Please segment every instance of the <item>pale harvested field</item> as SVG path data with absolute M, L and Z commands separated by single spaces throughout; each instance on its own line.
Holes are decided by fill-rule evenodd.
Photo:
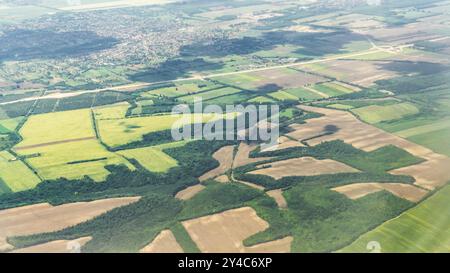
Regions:
M 211 170 L 199 177 L 199 181 L 204 181 L 218 176 L 225 173 L 229 170 L 231 169 L 233 162 L 233 156 L 234 146 L 226 146 L 221 148 L 213 154 L 213 158 L 217 160 L 217 162 L 218 160 L 220 165 L 216 168 L 212 170 Z
M 428 191 L 412 185 L 397 183 L 354 183 L 356 184 L 351 184 L 334 188 L 331 190 L 341 193 L 345 195 L 351 199 L 358 199 L 370 194 L 384 190 L 389 192 L 400 198 L 402 198 L 412 202 L 418 202 L 424 198 L 428 193 Z
M 0 237 L 0 252 L 8 251 L 9 250 L 14 248 L 15 247 L 7 243 L 6 237 Z
M 334 125 L 340 129 L 333 134 L 315 138 L 307 141 L 308 144 L 313 146 L 328 141 L 341 140 L 359 149 L 369 152 L 388 145 L 393 145 L 406 151 L 415 156 L 425 159 L 423 163 L 391 171 L 392 174 L 401 174 L 413 176 L 416 180 L 415 184 L 430 190 L 443 185 L 450 180 L 450 170 L 447 169 L 450 164 L 450 158 L 436 153 L 429 149 L 404 139 L 362 122 L 350 113 L 344 111 L 301 105 L 299 108 L 306 111 L 319 113 L 325 115 L 319 118 L 307 120 L 305 124 L 298 124 L 291 126 L 295 131 L 289 134 L 289 136 L 302 140 L 323 134 L 325 126 L 330 125 Z
M 350 173 L 359 172 L 359 171 L 351 167 L 339 162 L 330 159 L 320 160 L 310 157 L 303 157 L 299 158 L 295 158 L 261 165 L 257 166 L 258 169 L 249 173 L 252 174 L 266 175 L 278 179 L 290 176 L 313 176 L 325 174 Z
M 176 198 L 180 200 L 188 200 L 190 199 L 200 192 L 205 189 L 205 186 L 204 186 L 200 184 L 196 184 L 198 185 L 191 186 L 183 190 L 182 190 L 175 195 L 175 199 Z
M 293 237 L 291 236 L 287 236 L 287 237 L 280 239 L 264 243 L 263 243 L 249 247 L 246 248 L 248 253 L 289 253 L 291 250 L 291 245 L 293 241 Z
M 141 253 L 182 253 L 184 252 L 181 246 L 180 246 L 176 240 L 175 236 L 173 234 L 170 230 L 162 230 L 157 236 L 151 243 L 140 250 Z
M 416 184 L 422 187 L 427 189 L 432 190 L 437 187 L 442 186 L 447 182 L 450 181 L 450 158 L 444 156 L 438 155 L 434 158 L 432 158 L 425 162 L 419 164 L 406 167 L 390 171 L 391 174 L 402 175 L 410 175 L 416 179 Z
M 84 237 L 73 240 L 58 240 L 32 246 L 11 251 L 11 253 L 71 253 L 76 252 L 78 247 L 82 247 L 93 238 L 91 237 Z
M 258 217 L 254 209 L 247 207 L 243 207 L 211 215 L 182 222 L 188 233 L 203 253 L 235 253 L 258 252 L 286 252 L 290 251 L 290 241 L 287 240 L 270 242 L 250 247 L 245 247 L 242 242 L 249 237 L 268 228 L 270 224 Z
M 286 149 L 296 147 L 305 147 L 305 145 L 298 141 L 293 140 L 285 136 L 281 136 L 278 140 L 278 145 L 273 146 L 265 149 L 262 149 L 262 152 L 273 151 Z
M 274 199 L 280 209 L 281 207 L 282 209 L 287 208 L 287 204 L 286 200 L 282 194 L 284 192 L 280 189 L 276 189 L 276 190 L 267 191 L 266 194 Z
M 312 27 L 307 25 L 294 25 L 292 26 L 291 26 L 284 28 L 284 30 L 289 31 L 301 32 L 314 33 L 328 33 L 333 32 L 330 30 L 315 28 Z
M 229 177 L 226 175 L 222 175 L 220 176 L 216 178 L 215 177 L 215 181 L 216 181 L 220 183 L 226 183 L 230 182 Z
M 385 27 L 376 29 L 372 29 L 365 31 L 361 32 L 361 33 L 369 35 L 375 39 L 384 42 L 400 44 L 413 43 L 418 41 L 429 40 L 436 38 L 436 34 L 429 34 L 429 30 L 431 27 L 431 23 L 418 22 L 409 24 L 399 27 Z M 433 26 L 438 28 L 442 26 L 437 25 Z
M 306 71 L 318 72 L 318 73 L 337 78 L 339 80 L 356 84 L 361 86 L 368 87 L 372 85 L 379 80 L 392 78 L 398 76 L 395 72 L 383 69 L 381 65 L 389 63 L 388 62 L 378 61 L 370 61 L 348 60 L 333 60 L 318 68 L 314 65 L 311 66 L 307 65 L 303 67 Z
M 242 142 L 241 142 L 238 148 L 238 150 L 234 159 L 233 166 L 233 168 L 235 168 L 247 165 L 253 163 L 255 163 L 271 159 L 267 157 L 253 158 L 249 157 L 250 153 L 258 147 L 256 144 L 249 144 Z
M 0 211 L 0 242 L 6 242 L 4 238 L 15 236 L 19 236 L 58 231 L 63 229 L 89 220 L 106 212 L 115 208 L 127 205 L 138 201 L 141 197 L 125 197 L 123 198 L 116 198 L 97 200 L 89 202 L 83 202 L 71 203 L 58 206 L 53 206 L 47 203 L 33 205 L 3 210 Z M 0 244 L 0 250 L 5 246 Z

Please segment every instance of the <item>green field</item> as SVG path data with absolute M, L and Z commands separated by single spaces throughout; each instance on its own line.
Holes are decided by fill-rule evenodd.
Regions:
M 421 134 L 413 135 L 415 136 L 408 137 L 408 139 L 414 142 L 429 148 L 438 153 L 450 156 L 450 127 L 445 129 L 439 130 Z
M 450 121 L 447 119 L 437 119 L 433 117 L 425 116 L 420 116 L 418 117 L 414 116 L 414 118 L 409 118 L 398 120 L 391 122 L 384 122 L 377 125 L 381 128 L 411 141 L 429 148 L 438 153 L 450 156 Z
M 445 119 L 447 120 L 441 120 L 427 124 L 406 129 L 400 131 L 396 131 L 395 134 L 401 137 L 405 138 L 414 137 L 414 136 L 423 134 L 430 133 L 450 128 L 450 120 Z
M 327 107 L 336 109 L 345 110 L 353 109 L 354 107 L 350 105 L 335 103 L 337 104 L 331 104 L 327 105 Z
M 79 110 L 51 113 L 31 116 L 20 130 L 19 132 L 23 139 L 16 147 L 21 147 L 31 145 L 35 145 L 59 141 L 90 137 L 95 137 L 91 115 L 91 111 L 88 109 Z
M 210 91 L 195 94 L 181 97 L 180 96 L 179 100 L 187 103 L 193 103 L 196 98 L 200 98 L 204 101 L 212 99 L 219 97 L 235 94 L 239 93 L 242 91 L 241 90 L 229 87 L 225 87 L 223 88 L 217 89 Z
M 255 53 L 255 55 L 260 57 L 263 58 L 301 58 L 305 56 L 303 55 L 295 52 L 298 50 L 298 47 L 291 45 L 279 45 L 274 48 L 275 49 L 260 51 Z
M 100 107 L 95 108 L 93 111 L 96 119 L 113 119 L 124 118 L 128 109 L 130 105 L 129 104 L 125 102 L 126 103 L 121 103 L 113 105 Z
M 218 81 L 221 83 L 232 86 L 238 86 L 241 88 L 251 90 L 255 88 L 257 84 L 257 82 L 261 80 L 261 78 L 257 76 L 252 74 L 247 73 L 245 74 L 239 74 L 231 75 L 220 77 L 214 77 L 213 79 Z
M 208 100 L 207 102 L 208 104 L 225 105 L 239 104 L 253 97 L 251 94 L 240 92 L 242 93 L 238 93 L 225 96 L 221 97 L 217 97 L 213 99 Z
M 221 87 L 221 86 L 208 81 L 196 81 L 194 82 L 190 82 L 179 84 L 174 85 L 176 86 L 167 87 L 153 90 L 145 92 L 140 95 L 143 97 L 150 97 L 154 95 L 159 95 L 169 97 L 178 97 L 205 91 Z
M 14 147 L 20 156 L 25 156 L 27 161 L 38 173 L 42 178 L 50 180 L 59 178 L 76 179 L 82 178 L 86 175 L 97 181 L 103 181 L 109 173 L 104 166 L 124 164 L 133 170 L 133 166 L 122 157 L 106 150 L 95 138 L 96 134 L 94 130 L 92 117 L 89 109 L 60 112 L 31 116 L 19 131 L 24 140 Z M 97 114 L 104 118 L 124 114 L 117 110 L 125 109 L 126 105 L 97 109 Z
M 153 116 L 127 118 L 120 119 L 98 120 L 98 128 L 101 139 L 105 144 L 111 147 L 115 147 L 133 142 L 142 140 L 143 135 L 154 132 L 171 129 L 173 124 L 180 119 L 181 115 L 157 115 Z M 214 114 L 206 114 L 202 116 L 201 114 L 192 114 L 190 119 L 181 124 L 185 124 L 210 121 L 214 118 Z
M 109 165 L 125 165 L 130 169 L 135 169 L 129 162 L 120 156 L 108 151 L 96 140 L 84 140 L 74 142 L 45 146 L 17 151 L 22 156 L 28 156 L 29 158 L 25 159 L 32 167 L 36 169 L 39 175 L 44 179 L 50 180 L 59 178 L 78 179 L 88 176 L 96 181 L 103 181 L 110 172 L 105 167 Z
M 0 178 L 11 191 L 15 192 L 29 189 L 34 188 L 37 184 L 41 182 L 39 178 L 21 161 L 17 159 L 7 151 L 2 151 L 0 154 Z
M 2 120 L 0 120 L 0 134 L 9 133 L 7 132 L 15 131 L 20 122 L 22 121 L 23 117 L 17 117 L 17 118 Z
M 148 147 L 140 148 L 125 150 L 118 151 L 117 153 L 129 159 L 134 159 L 138 161 L 138 163 L 148 170 L 152 172 L 167 172 L 171 168 L 178 166 L 178 162 L 167 154 L 163 152 L 163 149 L 180 147 L 186 144 L 183 140 L 182 142 L 170 143 L 170 144 Z
M 372 105 L 355 109 L 351 111 L 364 121 L 369 123 L 374 124 L 384 121 L 396 120 L 405 117 L 419 113 L 419 109 L 414 105 L 410 103 L 401 103 L 387 106 Z
M 363 55 L 359 56 L 355 56 L 349 59 L 355 60 L 368 61 L 381 60 L 391 58 L 396 55 L 395 54 L 388 52 L 382 51 L 378 51 L 380 52 L 376 52 Z
M 321 96 L 317 93 L 315 93 L 307 89 L 303 88 L 296 88 L 294 89 L 290 89 L 284 90 L 285 92 L 290 94 L 298 98 L 298 99 L 307 100 L 305 101 L 315 100 L 323 98 L 323 96 Z
M 299 98 L 287 92 L 283 91 L 276 91 L 278 92 L 269 93 L 268 96 L 269 96 L 280 101 L 290 100 L 294 100 L 295 102 Z
M 369 252 L 366 248 L 367 244 L 371 241 L 376 241 L 380 243 L 382 252 L 450 252 L 450 217 L 450 206 L 448 206 L 450 199 L 450 186 L 446 186 L 431 197 L 414 208 L 407 211 L 398 217 L 385 223 L 362 236 L 352 244 L 342 249 L 341 252 Z
M 247 101 L 250 103 L 261 103 L 259 104 L 266 103 L 272 103 L 276 101 L 272 99 L 265 96 L 259 96 L 254 98 L 253 98 Z
M 309 1 L 255 0 L 201 1 L 169 0 L 0 0 L 0 211 L 26 206 L 45 203 L 55 206 L 133 196 L 139 200 L 67 228 L 23 235 L 7 230 L 21 223 L 0 221 L 0 241 L 0 253 L 5 242 L 15 250 L 54 241 L 91 236 L 91 240 L 81 247 L 81 252 L 137 253 L 152 242 L 161 231 L 170 229 L 184 252 L 200 252 L 202 237 L 214 236 L 231 241 L 248 231 L 249 235 L 230 246 L 230 253 L 290 236 L 293 240 L 285 250 L 297 253 L 368 252 L 368 242 L 380 242 L 382 252 L 450 252 L 450 181 L 445 185 L 447 174 L 445 163 L 450 157 L 450 0 L 370 1 Z M 249 206 L 268 227 L 260 229 L 238 216 L 229 218 L 235 229 L 215 225 L 209 232 L 194 234 L 185 221 L 212 215 Z M 267 117 L 260 107 L 257 120 L 267 119 L 271 126 L 260 124 L 256 141 L 251 133 L 254 114 L 245 113 L 246 129 L 232 128 L 222 118 L 239 125 L 238 113 L 204 113 L 217 105 L 224 111 L 227 106 L 269 106 Z M 232 167 L 216 178 L 198 181 L 210 172 L 224 167 L 221 156 L 232 156 Z M 199 185 L 202 189 L 186 200 L 176 193 Z M 178 141 L 171 130 L 182 132 L 182 127 L 192 129 L 190 138 Z M 267 149 L 262 140 L 268 132 L 280 145 Z M 214 131 L 215 140 L 209 140 L 211 135 L 198 136 L 199 129 Z M 179 105 L 186 106 L 186 115 L 171 113 Z M 280 252 L 284 245 L 266 246 L 263 250 Z M 202 114 L 194 105 L 196 97 L 203 100 Z M 277 190 L 285 204 L 269 192 Z M 212 126 L 203 126 L 209 121 L 220 121 Z M 294 172 L 301 168 L 309 168 L 311 172 Z M 337 188 L 345 186 L 352 192 L 343 192 Z M 337 162 L 354 171 L 341 169 Z
M 355 91 L 340 84 L 335 82 L 327 82 L 325 83 L 317 84 L 312 87 L 312 89 L 316 90 L 329 96 L 330 97 L 334 97 L 351 93 L 355 92 Z

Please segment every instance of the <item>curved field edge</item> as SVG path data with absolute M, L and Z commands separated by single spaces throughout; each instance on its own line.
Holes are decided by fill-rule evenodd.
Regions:
M 399 216 L 383 224 L 358 238 L 357 240 L 348 246 L 343 248 L 338 252 L 367 252 L 367 243 L 375 241 L 380 244 L 382 252 L 446 252 L 450 252 L 450 220 L 448 216 L 450 213 L 450 208 L 448 204 L 450 197 L 450 184 L 436 192 L 436 193 L 413 208 L 405 212 Z

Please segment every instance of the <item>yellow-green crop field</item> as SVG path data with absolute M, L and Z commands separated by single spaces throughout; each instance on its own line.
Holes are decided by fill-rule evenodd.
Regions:
M 276 99 L 280 101 L 291 100 L 298 100 L 298 97 L 295 96 L 287 92 L 280 90 L 281 91 L 277 91 L 269 94 L 267 94 L 271 97 Z
M 325 94 L 330 97 L 334 97 L 338 96 L 355 92 L 355 90 L 351 89 L 350 88 L 340 84 L 337 82 L 325 82 L 327 83 L 323 83 L 315 85 L 311 88 Z
M 171 129 L 173 124 L 179 120 L 183 115 L 154 115 L 156 116 L 136 117 L 119 119 L 109 120 L 97 120 L 98 128 L 102 141 L 107 145 L 111 147 L 115 147 L 133 142 L 142 140 L 143 135 L 150 133 Z M 180 126 L 192 123 L 212 121 L 216 116 L 213 114 L 192 114 L 188 120 L 181 122 Z
M 18 153 L 23 156 L 29 156 L 26 160 L 32 167 L 36 169 L 39 175 L 44 179 L 50 180 L 59 178 L 76 179 L 82 178 L 86 175 L 96 181 L 103 181 L 110 172 L 104 168 L 108 165 L 125 165 L 130 169 L 134 169 L 134 166 L 121 156 L 106 150 L 97 140 L 93 139 L 38 147 L 24 150 L 19 150 Z
M 381 60 L 391 58 L 397 54 L 393 52 L 381 51 L 377 51 L 379 52 L 375 52 L 362 55 L 358 56 L 351 57 L 350 59 L 355 60 L 370 61 Z
M 331 69 L 330 65 L 329 65 L 325 63 L 315 63 L 311 64 L 307 64 L 302 66 L 304 68 L 308 71 L 309 71 L 322 74 L 330 77 L 337 78 L 341 78 L 345 76 L 345 73 L 343 73 L 333 69 Z
M 32 145 L 36 145 L 58 141 L 90 137 L 95 137 L 95 133 L 93 127 L 91 115 L 91 111 L 88 109 L 81 109 L 83 110 L 78 110 L 45 114 L 30 116 L 19 132 L 23 139 L 16 147 L 22 147 Z
M 351 110 L 355 114 L 364 121 L 373 124 L 378 123 L 383 121 L 387 121 L 400 119 L 407 116 L 416 114 L 420 111 L 417 107 L 410 103 L 401 103 L 392 105 L 385 106 L 373 105 L 359 108 Z
M 344 248 L 342 252 L 367 252 L 366 246 L 369 242 L 374 241 L 379 242 L 381 247 L 381 252 L 450 252 L 450 212 L 450 206 L 448 206 L 450 199 L 450 186 L 446 186 L 428 199 L 394 219 L 384 223 L 380 226 L 362 236 L 349 246 Z
M 296 88 L 292 89 L 282 90 L 284 91 L 298 98 L 298 99 L 307 100 L 313 100 L 329 97 L 325 95 L 323 96 L 318 93 L 312 91 L 305 88 Z
M 178 162 L 167 154 L 163 152 L 164 149 L 184 146 L 186 144 L 185 140 L 180 142 L 177 142 L 155 146 L 125 150 L 118 151 L 118 153 L 129 159 L 134 159 L 141 165 L 148 170 L 152 172 L 165 172 L 174 167 L 178 166 Z
M 450 128 L 450 120 L 446 119 L 442 120 L 432 123 L 403 130 L 395 132 L 395 134 L 401 137 L 406 138 L 411 137 L 422 134 L 429 133 L 441 130 Z
M 37 184 L 41 182 L 39 178 L 21 161 L 17 159 L 7 151 L 2 151 L 0 154 L 0 177 L 9 189 L 14 192 L 30 189 L 34 188 Z
M 205 101 L 206 100 L 212 99 L 218 97 L 234 94 L 240 93 L 242 91 L 240 90 L 235 88 L 227 87 L 223 87 L 225 88 L 216 89 L 211 91 L 199 93 L 200 94 L 196 94 L 180 97 L 179 100 L 180 100 L 187 103 L 193 103 L 196 98 L 200 98 Z
M 114 105 L 106 106 L 99 107 L 94 109 L 93 111 L 96 119 L 113 119 L 124 118 L 129 107 L 130 107 L 129 103 L 125 102 L 123 103 L 119 103 Z
M 253 98 L 247 101 L 250 103 L 271 103 L 276 102 L 272 99 L 264 96 L 260 96 Z
M 0 133 L 6 133 L 10 131 L 15 131 L 17 127 L 23 118 L 24 117 L 19 117 L 15 118 L 2 120 L 0 120 Z
M 212 89 L 221 87 L 221 85 L 218 85 L 211 82 L 205 81 L 196 81 L 194 82 L 190 82 L 179 84 L 175 86 L 157 89 L 142 93 L 141 97 L 151 97 L 155 95 L 160 95 L 168 97 L 175 97 L 192 94 Z
M 50 180 L 59 178 L 78 179 L 88 176 L 97 181 L 103 181 L 110 172 L 104 168 L 108 165 L 118 165 L 123 164 L 134 170 L 134 166 L 121 156 L 106 150 L 95 137 L 91 112 L 89 109 L 60 112 L 31 116 L 19 131 L 24 140 L 14 147 L 15 151 L 21 156 L 24 156 L 26 161 L 31 167 L 35 169 L 41 178 Z M 104 118 L 112 118 L 121 109 L 126 110 L 127 104 L 101 108 L 96 109 L 96 114 Z
M 239 74 L 216 77 L 212 79 L 217 80 L 222 83 L 227 84 L 234 86 L 238 86 L 245 89 L 251 89 L 255 88 L 257 84 L 262 78 L 250 73 L 247 73 L 243 74 Z
M 327 105 L 327 107 L 336 109 L 343 110 L 353 109 L 353 106 L 344 104 L 340 104 L 336 103 L 338 104 L 333 104 Z

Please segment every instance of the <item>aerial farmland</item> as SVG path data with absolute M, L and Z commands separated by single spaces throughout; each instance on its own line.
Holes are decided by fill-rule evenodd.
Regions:
M 450 169 L 450 0 L 361 1 L 305 0 L 187 1 L 39 0 L 37 4 L 9 0 L 0 2 L 0 188 L 0 252 L 70 252 L 68 245 L 75 244 L 85 253 L 247 253 L 370 252 L 370 242 L 379 242 L 381 252 L 450 252 Z M 236 106 L 278 108 L 266 117 L 268 131 L 277 133 L 274 147 L 266 147 L 264 139 L 242 139 L 251 134 L 251 125 L 242 129 L 223 126 L 248 116 L 236 110 L 215 114 L 205 110 Z M 211 124 L 215 124 L 213 140 L 195 135 Z M 173 129 L 190 131 L 195 137 L 188 139 L 174 139 Z M 175 113 L 174 109 L 181 106 L 188 114 Z M 203 103 L 199 112 L 194 111 L 199 100 Z

